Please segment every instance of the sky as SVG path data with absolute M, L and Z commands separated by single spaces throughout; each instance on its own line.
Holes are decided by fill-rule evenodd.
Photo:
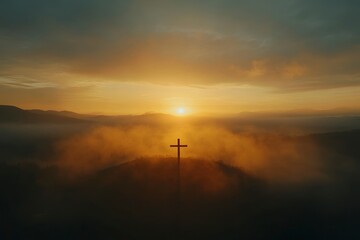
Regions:
M 285 111 L 303 109 L 319 110 L 334 109 L 360 109 L 360 16 L 358 12 L 360 2 L 355 0 L 190 0 L 167 1 L 163 0 L 51 0 L 0 0 L 0 104 L 14 105 L 29 109 L 33 108 L 76 111 L 82 113 L 125 114 L 139 114 L 149 112 L 175 113 L 180 106 L 188 113 L 229 114 L 252 111 Z

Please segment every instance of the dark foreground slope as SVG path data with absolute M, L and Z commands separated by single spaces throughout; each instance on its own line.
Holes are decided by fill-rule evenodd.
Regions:
M 181 237 L 191 238 L 220 236 L 224 230 L 232 229 L 240 223 L 225 220 L 240 215 L 235 205 L 240 204 L 250 205 L 249 198 L 245 199 L 241 196 L 255 196 L 259 190 L 261 185 L 259 181 L 245 174 L 238 169 L 219 163 L 189 159 L 183 160 L 182 169 L 181 197 L 179 202 L 177 191 L 176 159 L 141 159 L 102 170 L 89 176 L 67 176 L 54 167 L 42 169 L 30 165 L 16 166 L 1 166 L 0 175 L 2 180 L 8 180 L 1 182 L 1 191 L 7 193 L 0 201 L 3 214 L 0 235 L 15 239 L 154 239 L 177 239 Z
M 176 179 L 176 159 L 169 159 L 141 159 L 105 169 L 86 176 L 73 176 L 55 167 L 40 168 L 33 165 L 2 165 L 0 169 L 0 189 L 3 194 L 0 199 L 1 216 L 0 239 L 7 239 L 357 239 L 359 235 L 357 229 L 359 222 L 358 206 L 359 196 L 334 189 L 335 185 L 330 183 L 303 184 L 290 186 L 276 186 L 250 176 L 238 169 L 220 163 L 185 158 L 182 165 L 181 198 L 179 203 L 177 196 Z M 343 194 L 349 194 L 349 199 L 341 199 Z

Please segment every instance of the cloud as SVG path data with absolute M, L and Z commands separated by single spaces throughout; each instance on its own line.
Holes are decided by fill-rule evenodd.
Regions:
M 46 83 L 40 82 L 36 82 L 29 80 L 26 81 L 17 79 L 11 82 L 0 78 L 0 99 L 2 104 L 13 105 L 22 106 L 20 107 L 33 109 L 37 106 L 41 106 L 46 109 L 51 109 L 55 108 L 60 109 L 64 109 L 64 103 L 69 102 L 74 106 L 74 102 L 79 94 L 85 95 L 82 99 L 85 101 L 89 100 L 84 93 L 87 93 L 92 88 L 88 87 L 64 87 L 52 86 L 51 82 L 47 87 Z
M 54 81 L 63 82 L 57 73 L 62 72 L 72 76 L 72 78 L 83 77 L 101 80 L 138 81 L 172 84 L 196 84 L 205 85 L 223 83 L 247 84 L 267 86 L 298 91 L 322 88 L 335 88 L 341 86 L 353 86 L 359 84 L 358 61 L 360 32 L 354 23 L 360 20 L 356 10 L 359 6 L 358 1 L 296 1 L 249 1 L 174 1 L 170 3 L 165 1 L 100 1 L 96 0 L 84 1 L 33 1 L 16 0 L 5 2 L 1 10 L 0 26 L 1 36 L 0 49 L 3 53 L 0 59 L 0 74 L 9 76 L 21 74 L 39 79 L 44 72 L 48 73 Z

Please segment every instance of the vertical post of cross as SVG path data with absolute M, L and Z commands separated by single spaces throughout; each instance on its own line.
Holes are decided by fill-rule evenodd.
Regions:
M 177 139 L 178 154 L 178 165 L 180 165 L 180 139 Z
M 187 147 L 187 145 L 181 145 L 180 143 L 180 139 L 177 139 L 177 144 L 175 145 L 170 145 L 170 147 L 176 147 L 177 149 L 177 188 L 176 205 L 177 203 L 176 209 L 176 213 L 175 218 L 177 230 L 176 232 L 177 236 L 181 230 L 181 207 L 181 185 L 180 178 L 181 180 L 180 169 L 180 148 L 183 147 Z
M 181 182 L 180 181 L 181 177 L 180 172 L 181 171 L 180 168 L 180 148 L 183 147 L 187 147 L 187 145 L 181 145 L 180 143 L 180 139 L 177 139 L 177 144 L 175 145 L 170 145 L 170 147 L 176 147 L 177 149 L 177 158 L 178 156 L 177 161 L 178 165 L 177 172 L 177 188 L 178 200 L 180 203 L 180 186 Z

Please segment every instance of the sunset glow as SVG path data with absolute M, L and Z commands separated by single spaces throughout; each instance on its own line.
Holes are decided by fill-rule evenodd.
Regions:
M 0 190 L 0 239 L 80 239 L 93 240 L 104 239 L 161 240 L 176 239 L 197 240 L 240 239 L 244 240 L 321 239 L 360 239 L 359 223 L 360 181 L 360 1 L 350 0 L 110 0 L 0 0 Z
M 180 107 L 176 109 L 176 114 L 181 116 L 186 114 L 186 111 L 184 107 Z
M 185 99 L 195 107 L 194 114 L 200 112 L 215 114 L 235 114 L 243 112 L 317 110 L 360 110 L 359 48 L 355 17 L 357 8 L 345 3 L 317 4 L 309 2 L 279 0 L 270 4 L 265 1 L 205 1 L 194 3 L 190 1 L 157 1 L 153 4 L 146 1 L 116 1 L 104 2 L 92 0 L 85 4 L 47 3 L 43 6 L 31 8 L 21 4 L 9 3 L 9 7 L 3 5 L 2 34 L 0 62 L 0 103 L 30 109 L 66 110 L 84 113 L 119 114 L 142 114 L 148 112 L 174 113 L 174 108 Z M 59 17 L 65 12 L 70 13 L 65 17 Z M 82 8 L 85 13 L 77 14 Z M 37 21 L 44 18 L 48 21 Z

